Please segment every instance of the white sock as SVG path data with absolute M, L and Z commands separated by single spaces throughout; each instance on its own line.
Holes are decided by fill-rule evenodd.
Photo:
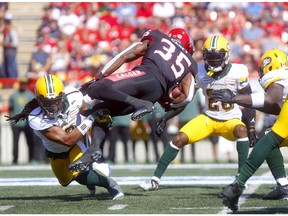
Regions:
M 286 177 L 283 177 L 276 180 L 276 182 L 280 184 L 282 186 L 288 185 L 288 181 Z
M 160 179 L 158 177 L 154 176 L 152 176 L 154 177 L 150 178 L 158 183 L 160 182 Z

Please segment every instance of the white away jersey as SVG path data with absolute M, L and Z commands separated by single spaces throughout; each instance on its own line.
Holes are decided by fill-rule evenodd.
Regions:
M 53 126 L 58 126 L 65 130 L 73 129 L 81 123 L 81 116 L 79 112 L 82 105 L 83 97 L 81 92 L 75 88 L 65 88 L 65 93 L 67 96 L 67 100 L 69 104 L 68 108 L 65 113 L 61 116 L 53 119 L 49 119 L 45 116 L 45 112 L 39 107 L 35 108 L 30 114 L 28 118 L 29 125 L 34 131 L 36 135 L 40 137 L 45 148 L 50 151 L 56 153 L 67 152 L 71 147 L 60 144 L 54 142 L 48 139 L 41 133 L 39 131 L 46 129 Z M 84 145 L 81 140 L 76 143 L 80 146 Z
M 229 64 L 224 72 L 216 79 L 213 78 L 207 75 L 206 71 L 202 70 L 198 71 L 196 79 L 196 88 L 202 88 L 205 99 L 205 103 L 204 110 L 205 114 L 212 118 L 219 120 L 228 120 L 234 118 L 241 119 L 242 115 L 240 108 L 236 103 L 232 104 L 224 103 L 216 100 L 210 97 L 209 96 L 212 90 L 227 89 L 231 90 L 235 95 L 240 90 L 247 86 L 249 83 L 248 75 L 250 75 L 246 66 L 242 64 Z
M 288 95 L 288 68 L 282 68 L 278 70 L 274 70 L 267 73 L 259 80 L 260 84 L 264 90 L 272 83 L 276 83 L 282 85 L 284 88 L 283 97 L 282 101 L 277 103 L 280 108 L 282 107 L 285 100 Z

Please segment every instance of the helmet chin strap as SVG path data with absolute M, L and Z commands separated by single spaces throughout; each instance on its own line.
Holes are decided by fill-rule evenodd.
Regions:
M 215 68 L 211 66 L 208 66 L 208 70 L 207 75 L 209 76 L 213 76 L 215 72 L 216 73 L 219 72 L 223 70 L 223 67 L 221 66 L 219 66 Z

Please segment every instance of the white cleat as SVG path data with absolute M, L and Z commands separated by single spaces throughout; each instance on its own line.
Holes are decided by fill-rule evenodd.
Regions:
M 159 182 L 155 181 L 157 180 L 151 179 L 149 180 L 144 182 L 139 185 L 139 186 L 142 190 L 147 191 L 157 190 L 159 187 Z

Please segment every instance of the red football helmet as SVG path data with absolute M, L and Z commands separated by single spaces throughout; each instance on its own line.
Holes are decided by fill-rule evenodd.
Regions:
M 176 39 L 181 42 L 185 49 L 192 55 L 194 52 L 194 43 L 192 38 L 187 31 L 181 28 L 175 28 L 171 30 L 170 31 L 168 34 L 169 37 Z

